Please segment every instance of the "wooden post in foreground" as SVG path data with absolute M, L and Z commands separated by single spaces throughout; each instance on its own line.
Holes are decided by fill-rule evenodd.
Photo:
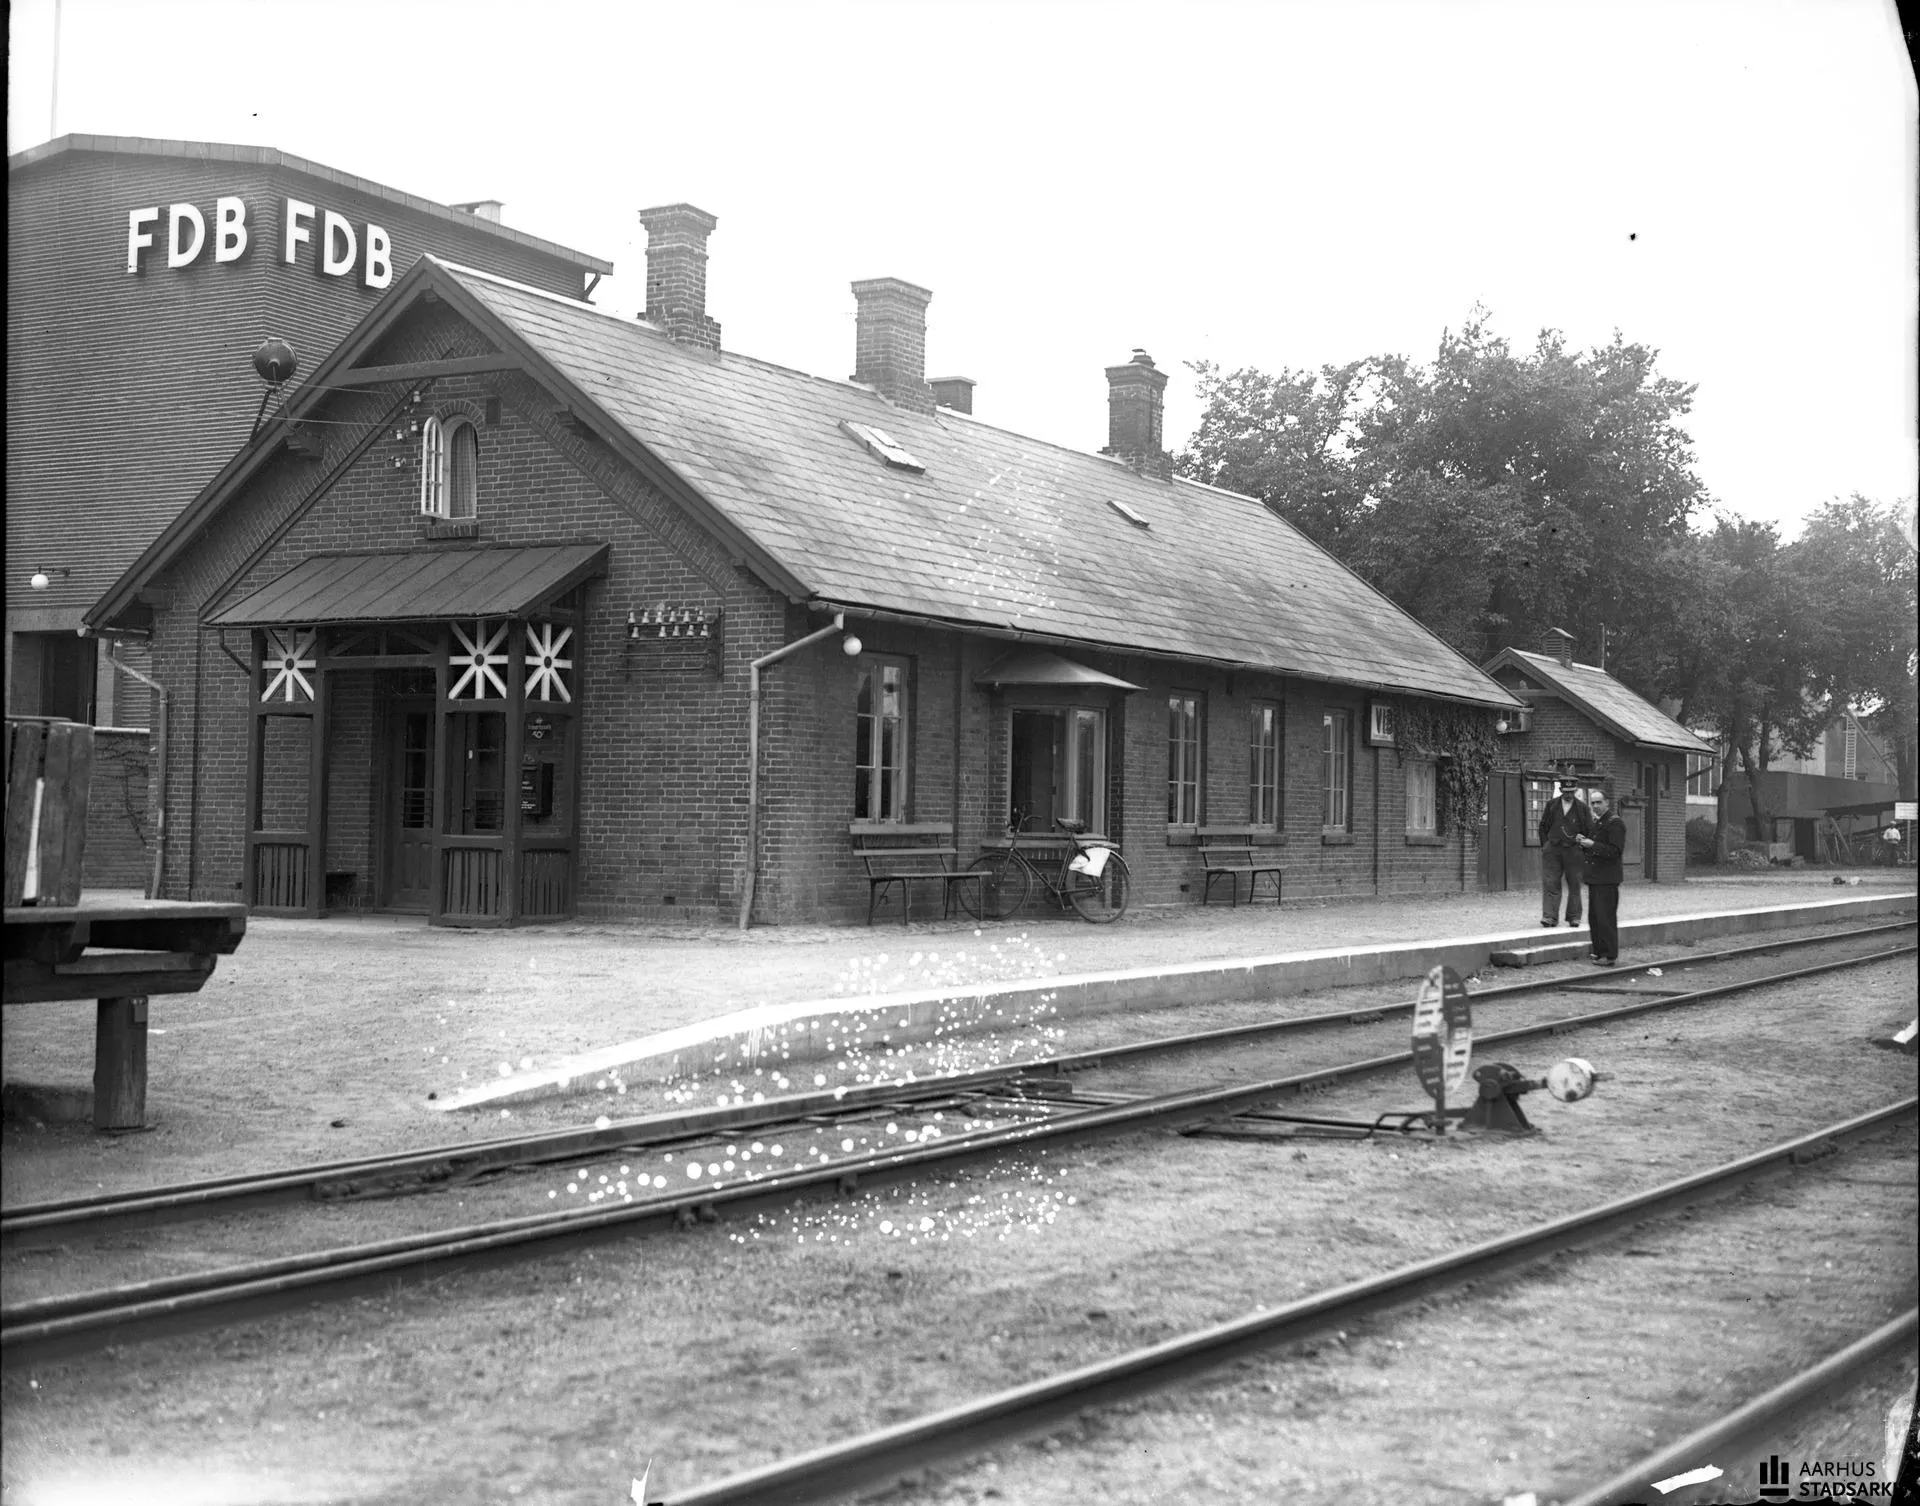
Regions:
M 147 1071 L 148 1001 L 146 997 L 100 998 L 97 1008 L 93 1122 L 97 1130 L 130 1130 L 144 1128 Z

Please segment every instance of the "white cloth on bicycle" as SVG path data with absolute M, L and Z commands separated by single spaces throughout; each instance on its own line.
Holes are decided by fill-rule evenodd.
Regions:
M 1070 871 L 1081 873 L 1093 878 L 1099 878 L 1103 871 L 1111 848 L 1100 847 L 1082 851 L 1069 862 L 1068 867 Z

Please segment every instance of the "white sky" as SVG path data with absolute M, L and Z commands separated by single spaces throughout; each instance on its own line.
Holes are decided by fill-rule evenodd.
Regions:
M 1424 362 L 1477 301 L 1519 348 L 1549 325 L 1583 348 L 1622 334 L 1659 350 L 1661 372 L 1700 385 L 1690 424 L 1701 474 L 1720 506 L 1787 526 L 1833 496 L 1908 497 L 1916 490 L 1915 85 L 1890 0 L 1327 0 L 1129 5 L 1115 0 L 761 4 L 463 0 L 61 0 L 57 127 L 50 119 L 55 0 L 16 0 L 11 9 L 8 152 L 78 132 L 267 145 L 443 202 L 501 198 L 507 224 L 615 262 L 594 301 L 623 314 L 640 309 L 645 241 L 634 211 L 685 199 L 715 214 L 708 302 L 728 348 L 834 378 L 853 367 L 853 279 L 896 275 L 930 288 L 928 374 L 973 376 L 977 416 L 1082 450 L 1105 443 L 1105 368 L 1143 345 L 1169 373 L 1167 440 L 1178 449 L 1199 416 L 1187 360 L 1277 370 L 1397 351 Z

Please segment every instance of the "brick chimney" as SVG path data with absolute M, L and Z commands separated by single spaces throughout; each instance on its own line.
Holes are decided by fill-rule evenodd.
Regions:
M 642 317 L 666 331 L 676 342 L 697 345 L 716 351 L 720 349 L 720 325 L 705 314 L 707 239 L 717 222 L 716 217 L 689 204 L 682 203 L 640 210 L 639 218 L 648 233 L 645 312 Z
M 1172 458 L 1162 447 L 1163 395 L 1169 377 L 1156 369 L 1149 353 L 1136 348 L 1127 364 L 1106 368 L 1109 391 L 1109 444 L 1100 452 L 1123 460 L 1138 473 L 1170 480 L 1173 465 Z
M 851 286 L 857 302 L 856 329 L 856 368 L 851 380 L 873 386 L 880 394 L 899 407 L 926 414 L 935 412 L 935 394 L 925 379 L 926 308 L 933 294 L 928 290 L 892 277 L 854 282 Z
M 1563 666 L 1571 667 L 1574 637 L 1560 628 L 1546 628 L 1542 633 L 1537 651 L 1543 656 L 1557 660 Z
M 959 376 L 928 379 L 938 406 L 966 414 L 972 414 L 972 391 L 976 384 L 973 379 Z

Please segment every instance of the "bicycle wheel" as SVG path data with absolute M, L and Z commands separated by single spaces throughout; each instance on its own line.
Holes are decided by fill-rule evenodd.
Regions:
M 978 919 L 1004 920 L 1016 912 L 1027 900 L 1031 885 L 1031 877 L 1025 865 L 1008 852 L 1000 851 L 986 854 L 974 861 L 967 870 L 983 875 L 977 883 L 969 882 L 957 886 L 963 908 Z
M 1067 898 L 1082 917 L 1091 923 L 1107 923 L 1118 919 L 1126 910 L 1130 894 L 1130 872 L 1123 858 L 1116 850 L 1110 853 L 1098 878 L 1079 873 L 1068 874 Z

